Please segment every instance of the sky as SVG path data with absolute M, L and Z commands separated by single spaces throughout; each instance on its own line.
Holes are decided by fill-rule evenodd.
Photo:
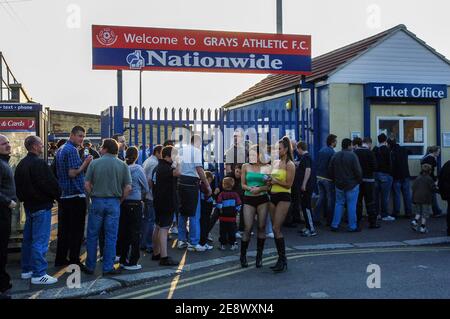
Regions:
M 111 105 L 116 105 L 116 71 L 92 70 L 91 26 L 95 24 L 227 31 L 276 33 L 276 0 L 126 0 L 0 0 L 0 48 L 18 80 L 34 100 L 52 109 L 97 114 Z M 415 34 L 446 57 L 450 58 L 450 22 L 448 15 L 450 4 L 449 0 L 395 0 L 325 0 L 319 1 L 283 0 L 283 32 L 287 34 L 304 34 L 312 36 L 312 53 L 314 57 L 380 32 L 399 24 L 404 24 Z M 143 105 L 157 107 L 218 108 L 265 77 L 267 75 L 243 74 L 175 72 L 152 72 L 143 72 Z M 137 106 L 139 102 L 139 72 L 125 71 L 123 104 Z

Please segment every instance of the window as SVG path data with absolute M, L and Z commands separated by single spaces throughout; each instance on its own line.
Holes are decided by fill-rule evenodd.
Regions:
M 378 134 L 384 133 L 389 137 L 395 137 L 399 144 L 407 148 L 411 152 L 411 156 L 418 157 L 425 155 L 427 136 L 426 117 L 377 117 L 377 130 Z

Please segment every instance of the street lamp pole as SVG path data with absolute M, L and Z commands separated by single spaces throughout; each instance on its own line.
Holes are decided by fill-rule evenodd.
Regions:
M 140 117 L 142 120 L 142 70 L 140 70 L 139 75 L 139 107 Z
M 277 34 L 281 34 L 283 33 L 283 29 L 282 6 L 282 0 L 276 0 L 276 18 L 277 30 Z

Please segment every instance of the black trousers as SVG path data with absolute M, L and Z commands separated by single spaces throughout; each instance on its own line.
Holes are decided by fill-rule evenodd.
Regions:
M 75 197 L 77 198 L 61 199 L 59 203 L 58 220 L 57 250 L 56 254 L 55 263 L 62 263 L 66 261 L 69 254 L 69 263 L 76 264 L 80 262 L 80 253 L 83 240 L 85 225 L 86 211 L 87 207 L 86 198 Z
M 120 257 L 120 263 L 127 265 L 135 265 L 138 263 L 140 256 L 140 244 L 141 228 L 143 216 L 143 206 L 141 201 L 124 201 L 121 206 L 118 236 L 117 247 L 117 251 Z
M 223 245 L 229 244 L 231 245 L 235 243 L 236 241 L 236 222 L 230 222 L 220 221 L 220 235 L 219 242 Z
M 306 190 L 305 192 L 301 191 L 299 195 L 300 199 L 300 203 L 302 210 L 303 215 L 307 229 L 311 231 L 315 231 L 314 222 L 313 223 L 312 212 L 312 208 L 311 210 L 312 204 L 311 205 L 312 197 L 312 191 L 310 190 Z
M 6 272 L 6 268 L 8 253 L 8 246 L 9 240 L 11 233 L 11 210 L 6 207 L 1 207 L 0 210 L 0 293 L 4 293 L 11 288 L 10 275 Z
M 295 223 L 299 223 L 301 221 L 300 216 L 300 196 L 299 192 L 293 189 L 292 188 L 291 199 L 291 204 L 289 208 L 285 223 L 287 225 Z
M 208 239 L 208 235 L 210 231 L 210 217 L 213 209 L 213 205 L 204 200 L 201 200 L 201 205 L 200 226 L 200 245 L 203 245 L 202 246 L 206 244 Z
M 376 224 L 377 218 L 376 206 L 375 197 L 375 182 L 364 182 L 360 184 L 360 189 L 357 202 L 357 220 L 358 226 L 362 220 L 363 208 L 363 198 L 365 203 L 369 224 L 372 225 Z
M 208 233 L 210 233 L 212 229 L 215 225 L 219 217 L 219 210 L 220 209 L 214 208 L 210 216 L 208 231 Z

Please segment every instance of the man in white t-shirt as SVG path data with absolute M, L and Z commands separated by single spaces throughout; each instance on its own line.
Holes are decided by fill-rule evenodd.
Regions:
M 180 213 L 178 225 L 178 248 L 182 249 L 187 248 L 192 251 L 206 251 L 205 247 L 199 244 L 200 236 L 200 198 L 199 181 L 205 184 L 209 194 L 208 197 L 212 192 L 211 188 L 206 178 L 202 163 L 201 143 L 202 143 L 200 135 L 193 135 L 190 141 L 191 145 L 183 145 L 179 151 L 179 159 L 181 166 L 181 175 L 178 181 L 178 192 L 180 209 Z M 189 244 L 187 239 L 186 226 L 189 217 Z

